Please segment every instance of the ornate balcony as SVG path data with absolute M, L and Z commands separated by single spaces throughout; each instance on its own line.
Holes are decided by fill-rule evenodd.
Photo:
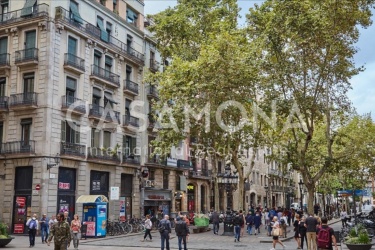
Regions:
M 89 147 L 88 150 L 88 160 L 100 161 L 104 161 L 116 163 L 120 163 L 120 160 L 118 156 L 117 152 L 110 152 L 107 150 L 93 147 Z
M 137 96 L 139 93 L 139 88 L 137 83 L 130 80 L 124 80 L 124 93 L 128 94 L 132 96 Z
M 94 80 L 99 82 L 103 84 L 113 88 L 117 88 L 120 87 L 120 76 L 112 72 L 100 67 L 96 65 L 92 65 L 92 71 L 90 77 L 90 79 L 94 79 Z
M 86 145 L 82 145 L 73 143 L 65 142 L 61 142 L 60 153 L 61 156 L 66 155 L 64 156 L 82 157 L 84 158 L 86 155 Z
M 0 69 L 10 69 L 10 54 L 8 53 L 4 53 L 6 54 L 0 54 Z
M 106 108 L 93 104 L 90 105 L 89 115 L 89 119 L 92 119 L 101 120 L 105 122 L 113 122 L 119 124 L 120 124 L 120 112 L 119 112 Z
M 159 70 L 160 64 L 160 63 L 152 59 L 150 59 L 150 63 L 149 67 L 150 71 L 155 72 L 157 72 Z
M 80 99 L 70 96 L 62 96 L 62 111 L 67 112 L 78 115 L 82 115 L 86 114 L 86 105 L 84 101 Z
M 38 48 L 32 48 L 28 49 L 15 51 L 15 64 L 20 67 L 37 65 L 39 63 L 38 60 Z
M 9 97 L 5 96 L 0 96 L 0 113 L 4 112 L 8 112 L 8 109 Z
M 158 100 L 159 98 L 157 87 L 154 85 L 149 85 L 147 91 L 147 98 L 150 100 L 154 99 Z
M 76 56 L 76 55 L 68 53 L 65 53 L 64 58 L 64 69 L 71 71 L 75 73 L 82 74 L 85 72 L 85 60 Z
M 153 155 L 155 156 L 149 156 L 146 160 L 146 165 L 152 165 L 165 166 L 166 164 L 166 160 L 162 158 L 158 155 Z
M 17 110 L 36 109 L 38 106 L 38 94 L 34 92 L 26 92 L 28 93 L 15 94 L 11 95 L 9 99 L 9 108 L 13 110 Z
M 189 173 L 189 177 L 191 178 L 195 178 L 210 179 L 212 175 L 212 171 L 211 170 L 207 170 L 195 171 L 190 170 Z
M 35 141 L 30 140 L 28 141 L 18 141 L 3 143 L 1 147 L 1 153 L 4 154 L 31 154 L 35 153 Z
M 127 154 L 123 154 L 122 157 L 122 161 L 123 165 L 124 163 L 139 165 L 140 163 L 140 156 L 138 155 Z
M 11 23 L 20 22 L 28 20 L 28 24 L 30 24 L 30 19 L 42 16 L 48 17 L 48 12 L 49 6 L 46 4 L 41 4 L 34 7 L 25 8 L 1 14 L 0 15 L 0 26 L 4 26 Z
M 132 127 L 139 128 L 140 124 L 139 126 L 139 118 L 133 117 L 134 116 L 123 115 L 123 127 Z

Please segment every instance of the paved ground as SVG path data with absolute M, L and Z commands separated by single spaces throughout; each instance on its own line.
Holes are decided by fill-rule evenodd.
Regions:
M 221 223 L 220 228 L 219 235 L 214 235 L 212 231 L 201 233 L 191 234 L 188 243 L 188 249 L 201 250 L 261 250 L 268 250 L 272 248 L 271 237 L 267 237 L 263 226 L 261 229 L 261 235 L 245 235 L 240 242 L 234 242 L 234 237 L 220 235 L 223 231 L 223 226 Z M 160 249 L 160 237 L 158 231 L 152 231 L 153 241 L 140 242 L 143 238 L 143 234 L 133 234 L 122 236 L 82 240 L 81 239 L 79 249 L 83 250 L 98 249 L 118 249 L 131 250 L 135 249 L 150 250 Z M 28 236 L 15 236 L 15 238 L 5 249 L 18 249 L 20 250 L 29 249 Z M 286 248 L 288 250 L 296 249 L 296 242 L 291 237 L 282 240 L 285 242 Z M 37 236 L 35 249 L 53 249 L 52 243 L 50 247 L 45 244 L 41 244 L 40 237 Z M 172 232 L 172 238 L 170 242 L 171 249 L 178 249 L 177 239 Z M 336 219 L 331 226 L 336 230 L 339 230 L 341 223 L 334 223 L 338 221 Z M 276 249 L 282 249 L 281 245 L 277 245 Z M 347 249 L 345 245 L 341 249 Z M 288 234 L 292 237 L 292 232 Z M 68 249 L 73 249 L 73 245 Z

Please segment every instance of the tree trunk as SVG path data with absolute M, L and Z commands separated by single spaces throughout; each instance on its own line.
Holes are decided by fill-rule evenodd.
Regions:
M 306 186 L 308 191 L 308 201 L 307 208 L 308 214 L 313 214 L 314 212 L 313 208 L 314 206 L 314 198 L 315 186 L 312 184 Z

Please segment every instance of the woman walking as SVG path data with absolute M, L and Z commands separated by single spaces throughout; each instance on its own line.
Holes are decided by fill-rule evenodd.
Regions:
M 276 244 L 279 243 L 285 250 L 285 245 L 279 240 L 280 230 L 280 225 L 278 221 L 278 217 L 276 216 L 274 216 L 273 219 L 274 224 L 272 225 L 273 231 L 272 229 L 273 241 L 273 248 L 270 250 L 275 250 Z
M 307 239 L 306 235 L 307 229 L 305 223 L 305 216 L 302 216 L 302 217 L 299 224 L 299 228 L 300 244 L 300 249 L 303 249 L 304 242 L 306 242 L 306 247 L 308 247 L 307 244 Z
M 74 218 L 71 222 L 71 228 L 73 239 L 73 241 L 74 249 L 78 249 L 79 241 L 79 236 L 81 228 L 81 222 L 77 214 L 76 215 L 75 213 Z
M 296 214 L 295 217 L 294 224 L 293 222 L 294 230 L 294 239 L 296 240 L 297 244 L 297 249 L 301 249 L 300 234 L 299 228 L 300 218 L 298 214 Z
M 151 232 L 152 224 L 152 223 L 150 219 L 150 215 L 146 215 L 145 226 L 145 230 L 144 239 L 141 241 L 144 242 L 146 240 L 147 236 L 148 235 L 150 239 L 151 242 L 152 240 Z

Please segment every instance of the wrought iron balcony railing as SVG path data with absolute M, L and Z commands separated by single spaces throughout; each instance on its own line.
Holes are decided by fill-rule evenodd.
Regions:
M 120 162 L 117 152 L 112 152 L 108 150 L 94 147 L 89 147 L 88 150 L 88 159 L 98 160 L 105 161 Z
M 1 153 L 4 154 L 11 154 L 30 153 L 35 153 L 35 141 L 31 140 L 27 140 L 29 141 L 18 141 L 3 143 L 1 149 Z
M 15 63 L 21 63 L 31 61 L 38 61 L 38 48 L 31 48 L 29 49 L 19 50 L 15 52 Z
M 68 53 L 65 53 L 64 58 L 64 65 L 68 65 L 73 67 L 79 70 L 84 72 L 85 70 L 85 60 L 81 58 L 76 56 L 76 55 Z
M 67 155 L 72 156 L 85 157 L 86 153 L 86 145 L 82 145 L 73 143 L 65 142 L 61 142 L 60 151 L 60 155 Z
M 122 162 L 125 163 L 136 164 L 140 164 L 140 157 L 139 155 L 127 154 L 123 154 L 122 157 Z
M 158 93 L 157 87 L 154 85 L 150 85 L 148 86 L 147 97 L 150 98 L 154 98 L 158 99 L 159 96 Z
M 89 116 L 99 119 L 102 119 L 108 122 L 113 122 L 120 123 L 120 112 L 119 112 L 106 108 L 93 104 L 90 105 Z
M 126 126 L 130 125 L 135 127 L 139 127 L 139 118 L 134 117 L 129 115 L 123 115 L 123 125 Z
M 154 71 L 158 71 L 159 69 L 160 63 L 152 59 L 150 59 L 150 70 Z
M 18 22 L 21 21 L 35 17 L 44 16 L 48 16 L 48 13 L 49 5 L 45 4 L 41 4 L 34 7 L 25 8 L 5 13 L 0 14 L 0 25 L 4 25 L 10 23 Z
M 10 66 L 10 54 L 8 53 L 3 53 L 5 54 L 0 54 L 0 67 L 5 66 Z
M 86 105 L 84 101 L 80 99 L 70 96 L 62 96 L 62 108 L 65 109 L 69 109 L 73 111 L 78 112 L 83 114 L 86 113 Z
M 8 110 L 9 97 L 5 96 L 0 96 L 0 110 Z
M 112 72 L 100 67 L 96 65 L 92 65 L 92 75 L 97 76 L 97 77 L 109 82 L 118 87 L 120 87 L 120 76 Z
M 139 93 L 139 88 L 137 83 L 130 80 L 126 80 L 128 79 L 124 80 L 124 91 L 127 92 L 134 93 L 132 94 L 138 95 Z
M 9 107 L 26 105 L 29 106 L 37 106 L 38 102 L 38 94 L 34 92 L 25 92 L 27 93 L 15 94 L 11 95 L 9 99 Z

